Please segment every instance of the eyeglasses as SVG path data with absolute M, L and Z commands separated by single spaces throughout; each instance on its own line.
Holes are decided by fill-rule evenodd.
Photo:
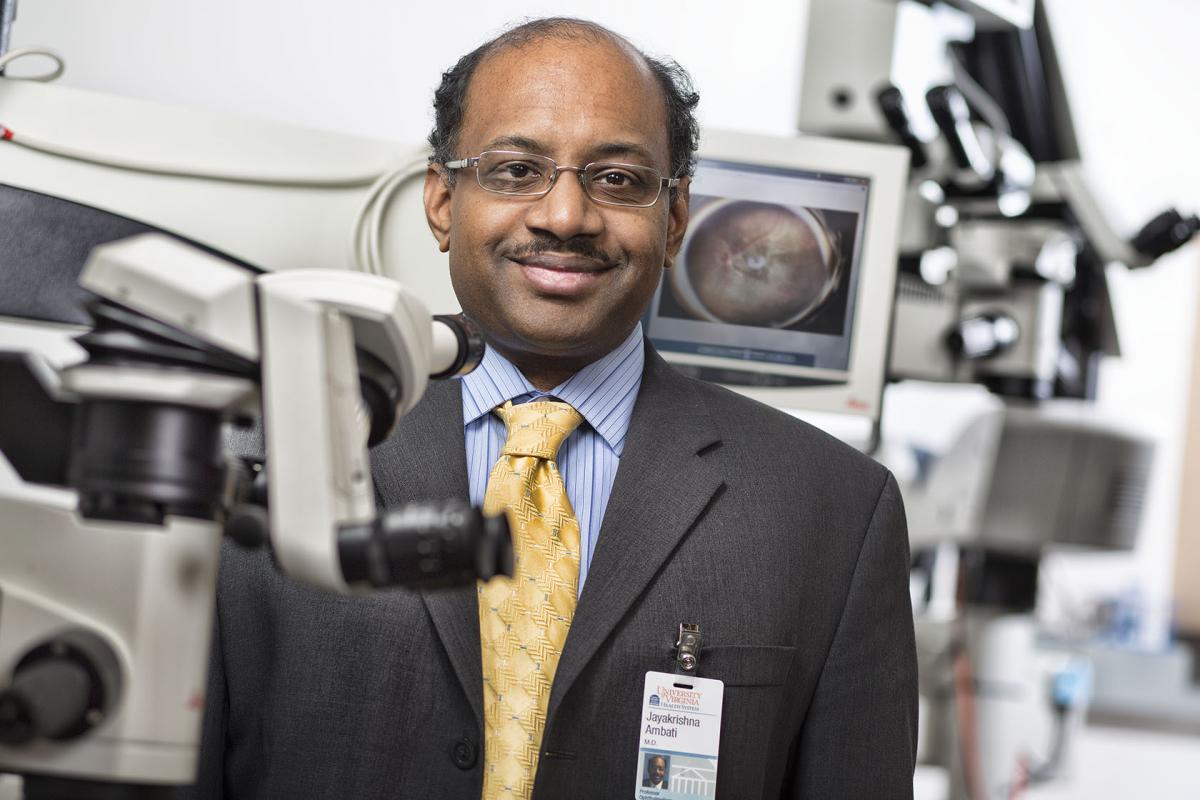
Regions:
M 646 166 L 605 162 L 593 162 L 582 167 L 560 166 L 551 158 L 527 153 L 506 151 L 486 151 L 475 157 L 447 162 L 442 166 L 450 170 L 476 168 L 477 181 L 484 190 L 500 194 L 535 197 L 550 193 L 560 172 L 570 170 L 576 173 L 585 192 L 592 200 L 602 204 L 631 207 L 649 207 L 656 203 L 664 187 L 673 188 L 679 184 L 679 178 L 664 178 L 659 171 Z

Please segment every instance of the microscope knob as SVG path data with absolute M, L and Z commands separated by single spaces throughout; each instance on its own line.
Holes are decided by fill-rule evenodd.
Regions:
M 947 347 L 957 356 L 970 360 L 982 360 L 1000 355 L 1015 345 L 1020 336 L 1020 326 L 1012 316 L 1002 311 L 995 311 L 978 314 L 962 319 L 947 333 L 945 340 Z
M 78 737 L 104 720 L 119 692 L 119 663 L 113 650 L 101 636 L 83 629 L 64 632 L 30 650 L 17 665 L 10 686 L 0 691 L 0 744 L 23 745 L 38 739 L 62 741 Z
M 224 526 L 224 534 L 242 547 L 250 550 L 257 549 L 267 544 L 269 540 L 269 517 L 267 509 L 260 505 L 245 503 L 237 506 L 229 513 Z
M 1151 258 L 1157 258 L 1175 250 L 1190 241 L 1200 228 L 1200 218 L 1194 215 L 1188 218 L 1183 217 L 1177 210 L 1172 208 L 1159 214 L 1147 223 L 1131 241 L 1131 245 L 1139 252 Z

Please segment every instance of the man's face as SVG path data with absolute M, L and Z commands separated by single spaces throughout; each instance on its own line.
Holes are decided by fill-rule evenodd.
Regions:
M 443 250 L 449 250 L 452 285 L 465 311 L 483 327 L 490 344 L 520 365 L 548 362 L 580 368 L 616 347 L 636 324 L 660 280 L 661 270 L 677 252 L 687 221 L 686 186 L 673 203 L 665 189 L 654 206 L 643 208 L 604 206 L 587 197 L 574 172 L 561 172 L 551 191 L 543 197 L 506 196 L 488 192 L 478 185 L 473 169 L 461 170 L 451 188 L 434 169 L 426 176 L 426 208 L 430 224 Z M 493 54 L 476 69 L 468 92 L 457 156 L 466 158 L 488 150 L 514 150 L 548 156 L 561 165 L 581 167 L 596 160 L 647 165 L 668 176 L 670 169 L 666 111 L 662 92 L 645 66 L 609 41 L 547 39 Z
M 663 779 L 665 775 L 665 760 L 659 757 L 655 757 L 650 762 L 648 770 L 650 779 L 652 783 L 660 783 Z

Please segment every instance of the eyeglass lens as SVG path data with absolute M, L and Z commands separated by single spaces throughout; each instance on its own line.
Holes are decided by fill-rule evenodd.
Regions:
M 491 191 L 508 194 L 540 194 L 549 191 L 557 166 L 553 160 L 538 155 L 496 151 L 489 151 L 480 155 L 477 167 L 478 180 L 482 187 Z M 656 170 L 644 166 L 610 163 L 593 163 L 583 170 L 583 182 L 586 192 L 597 201 L 625 205 L 649 205 L 657 199 L 661 185 L 660 175 Z

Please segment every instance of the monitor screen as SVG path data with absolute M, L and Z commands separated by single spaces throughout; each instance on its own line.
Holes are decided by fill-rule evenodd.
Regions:
M 812 138 L 780 139 L 708 132 L 690 189 L 690 224 L 674 266 L 666 272 L 643 321 L 647 334 L 661 354 L 688 373 L 728 385 L 783 408 L 847 413 L 877 418 L 896 265 L 896 237 L 907 157 L 899 148 Z

